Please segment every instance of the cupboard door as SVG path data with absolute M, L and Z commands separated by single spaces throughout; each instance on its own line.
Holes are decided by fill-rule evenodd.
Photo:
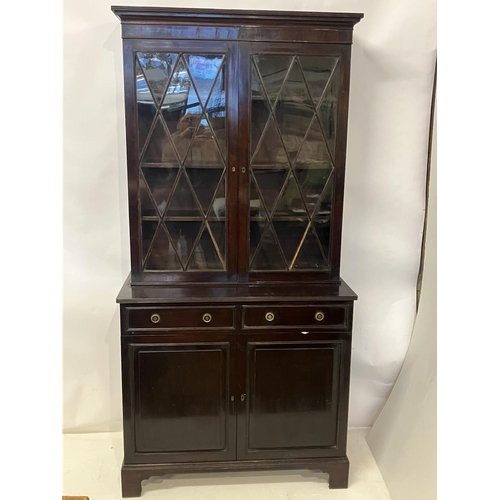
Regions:
M 335 187 L 343 178 L 346 119 L 340 111 L 346 106 L 347 58 L 344 49 L 331 45 L 271 44 L 251 44 L 248 56 L 250 60 L 248 182 L 249 201 L 246 210 L 248 219 L 247 232 L 247 270 L 251 279 L 289 279 L 292 272 L 297 280 L 306 275 L 316 278 L 336 277 L 332 244 L 335 240 L 332 230 Z
M 336 340 L 282 340 L 274 334 L 270 340 L 267 334 L 264 338 L 247 340 L 241 348 L 244 353 L 244 381 L 241 410 L 241 426 L 238 422 L 238 459 L 260 458 L 265 459 L 345 456 L 345 449 L 349 358 L 347 351 L 349 343 Z
M 134 89 L 127 107 L 136 111 L 127 119 L 129 148 L 128 157 L 130 186 L 139 190 L 130 196 L 138 197 L 129 205 L 134 212 L 138 206 L 138 213 L 131 213 L 131 230 L 136 232 L 132 276 L 133 281 L 203 281 L 226 280 L 235 272 L 235 258 L 231 259 L 230 253 L 235 253 L 231 242 L 230 217 L 229 213 L 231 182 L 228 175 L 233 165 L 234 132 L 229 123 L 236 123 L 237 87 L 230 75 L 235 64 L 234 45 L 229 43 L 206 43 L 186 42 L 181 45 L 175 42 L 137 40 L 128 43 L 132 45 L 126 53 L 130 61 L 125 66 L 130 78 L 128 86 Z
M 179 462 L 225 460 L 236 459 L 236 434 L 235 417 L 230 399 L 230 386 L 231 342 L 223 342 L 172 342 L 150 343 L 127 343 L 126 348 L 130 394 L 125 396 L 125 407 L 129 403 L 131 418 L 130 434 L 125 436 L 126 463 Z

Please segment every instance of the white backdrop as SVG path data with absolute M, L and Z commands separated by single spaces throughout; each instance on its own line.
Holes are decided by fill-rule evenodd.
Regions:
M 273 0 L 242 3 L 225 0 L 175 2 L 134 0 L 117 4 L 160 6 L 364 12 L 366 17 L 355 27 L 354 34 L 341 275 L 360 296 L 355 308 L 350 416 L 350 426 L 371 426 L 392 387 L 405 357 L 415 317 L 416 282 L 419 265 L 424 211 L 425 181 L 431 94 L 436 52 L 435 0 L 345 0 L 339 1 Z M 66 0 L 64 12 L 64 222 L 63 427 L 66 432 L 117 430 L 121 428 L 121 414 L 118 307 L 115 298 L 129 271 L 128 225 L 121 35 L 119 20 L 110 11 L 111 4 L 101 0 Z
M 437 162 L 436 142 L 437 134 L 437 105 L 436 103 L 433 127 L 433 140 L 429 189 L 429 199 L 422 290 L 416 321 L 409 348 L 401 372 L 387 401 L 367 437 L 368 443 L 389 491 L 392 500 L 437 500 L 437 444 L 436 440 L 437 422 L 437 290 L 436 282 L 437 268 L 437 202 L 436 198 Z

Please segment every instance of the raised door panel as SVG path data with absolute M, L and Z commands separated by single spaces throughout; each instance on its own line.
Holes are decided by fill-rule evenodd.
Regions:
M 130 401 L 133 415 L 132 432 L 133 437 L 126 445 L 126 463 L 149 463 L 157 461 L 170 462 L 217 460 L 230 460 L 235 458 L 235 417 L 231 409 L 230 394 L 230 342 L 129 344 L 129 358 L 131 362 L 130 381 L 132 389 Z
M 332 457 L 345 455 L 346 391 L 346 373 L 348 360 L 345 354 L 346 346 L 343 341 L 326 341 L 322 340 L 304 341 L 285 341 L 274 339 L 262 341 L 248 340 L 244 346 L 245 358 L 244 404 L 241 409 L 242 425 L 238 425 L 238 459 L 259 459 L 318 457 Z

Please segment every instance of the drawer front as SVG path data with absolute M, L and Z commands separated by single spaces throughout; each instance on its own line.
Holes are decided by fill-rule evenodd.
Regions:
M 323 305 L 304 306 L 243 306 L 243 328 L 291 328 L 299 326 L 319 328 L 326 327 L 330 329 L 347 331 L 349 326 L 350 310 L 350 305 L 346 304 L 330 305 Z
M 234 329 L 234 307 L 208 307 L 204 308 L 198 307 L 143 307 L 141 308 L 127 308 L 127 330 L 134 330 L 175 329 L 208 329 L 219 328 Z

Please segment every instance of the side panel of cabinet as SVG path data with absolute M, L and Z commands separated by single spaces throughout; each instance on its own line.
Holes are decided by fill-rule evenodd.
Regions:
M 239 357 L 240 383 L 243 389 L 243 394 L 238 423 L 238 459 L 265 459 L 346 456 L 346 445 L 350 354 L 350 335 L 309 334 L 307 339 L 301 334 L 274 334 L 240 336 Z
M 174 335 L 168 338 L 122 339 L 123 373 L 125 464 L 144 463 L 231 460 L 236 456 L 236 427 L 235 416 L 230 398 L 231 390 L 231 375 L 234 371 L 234 343 L 228 335 L 213 334 L 201 340 L 189 340 L 187 335 Z

